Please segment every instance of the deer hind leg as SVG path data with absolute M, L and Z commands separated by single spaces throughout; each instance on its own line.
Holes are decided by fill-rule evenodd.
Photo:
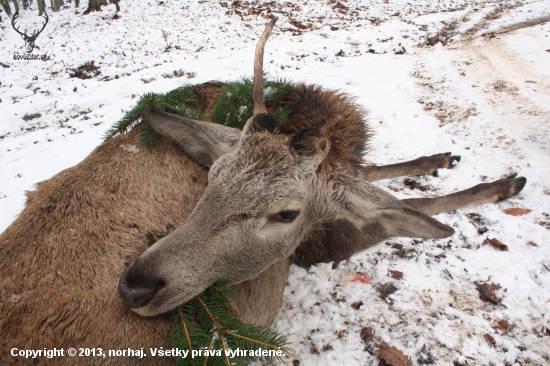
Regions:
M 362 178 L 369 182 L 402 176 L 411 175 L 422 175 L 427 174 L 437 176 L 437 170 L 443 168 L 449 169 L 453 167 L 455 162 L 459 162 L 462 157 L 453 155 L 450 152 L 446 153 L 442 153 L 429 156 L 424 156 L 410 161 L 394 164 L 382 166 L 366 166 L 361 173 Z
M 517 173 L 490 183 L 483 183 L 459 192 L 444 196 L 432 198 L 423 198 L 407 199 L 401 200 L 413 208 L 427 215 L 434 215 L 438 213 L 457 209 L 465 206 L 496 202 L 517 195 L 524 187 L 526 183 L 526 178 L 522 177 L 516 178 Z

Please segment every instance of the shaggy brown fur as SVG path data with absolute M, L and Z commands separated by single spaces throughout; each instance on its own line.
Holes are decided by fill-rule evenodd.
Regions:
M 210 113 L 212 109 L 220 97 L 221 89 L 224 83 L 217 81 L 211 81 L 209 82 L 193 86 L 193 91 L 197 98 L 198 102 L 194 109 L 196 109 L 203 114 L 206 120 L 210 120 Z
M 356 177 L 359 173 L 361 166 L 365 164 L 363 157 L 368 149 L 368 141 L 372 134 L 367 125 L 367 111 L 361 106 L 356 104 L 354 98 L 340 91 L 325 89 L 317 85 L 310 85 L 298 84 L 285 100 L 291 111 L 289 118 L 282 131 L 285 134 L 294 135 L 305 134 L 309 131 L 320 131 L 329 121 L 338 116 L 344 117 L 342 122 L 338 123 L 330 135 L 331 149 L 329 154 L 320 167 L 326 177 L 336 178 L 339 172 Z

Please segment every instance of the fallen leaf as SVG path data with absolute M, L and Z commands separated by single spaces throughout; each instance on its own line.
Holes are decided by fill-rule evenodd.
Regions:
M 509 322 L 506 320 L 501 320 L 497 322 L 495 321 L 493 324 L 493 328 L 502 330 L 502 334 L 506 334 L 508 330 L 509 326 Z
M 489 243 L 491 244 L 497 248 L 502 251 L 508 251 L 508 249 L 507 245 L 506 245 L 497 239 L 495 238 L 490 239 L 488 236 L 487 238 L 483 240 L 482 245 L 487 245 L 485 244 Z
M 370 342 L 375 340 L 375 331 L 372 327 L 368 326 L 363 328 L 362 329 L 360 332 L 360 337 L 365 344 L 367 344 Z
M 380 349 L 376 351 L 376 355 L 380 358 L 384 360 L 389 366 L 412 366 L 412 362 L 408 358 L 403 352 L 395 347 L 394 346 L 390 347 L 387 343 L 383 342 L 380 347 Z
M 490 335 L 486 333 L 482 336 L 492 345 L 495 345 L 496 343 L 495 339 Z
M 516 216 L 521 216 L 528 213 L 532 211 L 531 209 L 519 208 L 509 208 L 507 209 L 503 209 L 502 211 L 507 214 L 509 215 Z
M 495 292 L 503 288 L 499 285 L 500 284 L 481 282 L 476 282 L 478 283 L 475 283 L 479 293 L 481 299 L 486 301 L 490 301 L 494 303 L 498 304 L 502 303 L 500 298 L 496 296 Z
M 508 323 L 508 320 L 500 320 L 498 321 L 498 325 L 504 332 L 505 334 L 508 330 L 509 327 L 510 329 L 510 323 Z
M 399 271 L 393 270 L 389 270 L 389 274 L 392 278 L 399 279 L 403 278 L 403 273 Z
M 363 302 L 361 301 L 357 301 L 359 302 L 355 302 L 351 304 L 351 307 L 356 310 L 358 310 L 363 304 Z
M 548 49 L 545 51 L 550 53 L 550 49 Z
M 538 246 L 538 244 L 533 241 L 530 241 L 527 243 L 533 246 Z

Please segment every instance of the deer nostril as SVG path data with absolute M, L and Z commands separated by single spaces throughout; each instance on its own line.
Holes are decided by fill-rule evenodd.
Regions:
M 126 269 L 119 280 L 118 289 L 119 295 L 126 304 L 133 309 L 137 309 L 146 306 L 162 288 L 166 285 L 165 281 L 161 279 L 148 277 L 141 274 L 139 270 L 136 270 L 135 265 Z
M 165 286 L 165 282 L 163 280 L 159 280 L 159 281 L 156 285 L 156 290 L 157 292 Z

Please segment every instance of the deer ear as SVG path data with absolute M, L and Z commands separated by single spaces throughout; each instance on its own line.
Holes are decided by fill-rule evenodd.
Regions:
M 377 223 L 383 227 L 386 235 L 389 237 L 408 237 L 434 239 L 448 237 L 454 233 L 454 229 L 422 213 L 407 207 L 398 207 L 400 208 L 382 209 L 378 212 Z
M 361 228 L 362 233 L 371 236 L 378 236 L 382 238 L 394 237 L 441 238 L 450 236 L 454 233 L 453 229 L 422 213 L 413 209 L 398 199 L 379 188 L 369 183 L 354 179 L 351 186 L 346 186 L 344 195 L 345 199 L 344 207 L 340 209 L 338 217 L 354 223 L 357 228 Z
M 289 146 L 297 155 L 302 156 L 311 157 L 317 165 L 323 161 L 330 152 L 331 144 L 330 139 L 325 137 L 320 134 L 317 128 L 312 128 L 308 129 L 305 129 L 294 135 L 289 141 Z
M 243 128 L 242 135 L 244 137 L 254 133 L 267 132 L 275 134 L 280 133 L 283 127 L 283 123 L 278 120 L 274 115 L 266 113 L 261 113 L 256 115 L 255 115 L 248 120 Z
M 204 166 L 209 167 L 222 155 L 231 152 L 236 146 L 239 141 L 241 134 L 240 130 L 213 123 L 195 120 L 167 113 L 155 111 L 149 111 L 143 117 L 143 122 L 147 123 L 158 133 L 176 143 L 193 161 Z

